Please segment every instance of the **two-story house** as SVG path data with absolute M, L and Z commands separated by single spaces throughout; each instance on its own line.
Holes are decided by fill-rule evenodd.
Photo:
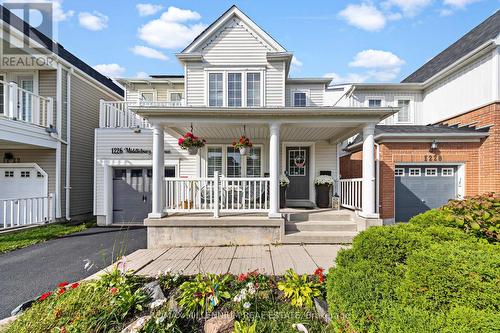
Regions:
M 391 84 L 364 84 L 342 85 L 330 88 L 330 94 L 335 97 L 337 105 L 350 106 L 363 106 L 373 108 L 395 106 L 402 108 L 399 112 L 381 122 L 375 129 L 378 189 L 377 202 L 381 218 L 386 222 L 405 221 L 419 213 L 445 204 L 448 200 L 490 192 L 500 193 L 500 10 L 484 21 L 399 83 Z M 363 157 L 361 149 L 362 135 L 348 145 L 340 160 L 340 177 L 350 179 L 362 176 L 361 166 Z
M 234 5 L 190 43 L 177 57 L 184 69 L 184 76 L 159 75 L 144 79 L 119 79 L 126 91 L 124 102 L 102 102 L 100 128 L 96 130 L 95 214 L 100 225 L 146 221 L 149 247 L 202 244 L 258 244 L 274 242 L 300 242 L 304 241 L 347 242 L 364 226 L 379 223 L 376 207 L 374 135 L 375 125 L 398 110 L 398 107 L 334 106 L 326 102 L 327 88 L 331 80 L 326 78 L 289 78 L 289 71 L 293 55 Z M 316 221 L 316 229 L 295 233 L 285 230 L 285 222 L 289 222 L 289 211 L 280 208 L 280 176 L 286 174 L 290 182 L 286 190 L 286 209 L 297 207 L 315 208 L 316 194 L 315 178 L 320 175 L 331 175 L 334 179 L 338 178 L 340 143 L 360 131 L 364 132 L 363 149 L 369 158 L 363 160 L 363 180 L 343 181 L 342 186 L 345 200 L 359 209 L 359 220 L 353 221 L 349 211 L 330 219 L 339 222 L 327 230 L 321 229 L 325 221 Z M 192 153 L 180 148 L 177 140 L 188 132 L 206 140 L 205 146 Z M 243 134 L 254 144 L 246 155 L 232 146 Z
M 5 8 L 0 5 L 0 22 L 2 49 L 2 61 L 0 65 L 0 227 L 14 227 L 56 220 L 87 217 L 92 216 L 94 143 L 94 130 L 99 124 L 99 114 L 100 100 L 122 100 L 123 90 L 109 79 L 98 72 L 38 30 L 28 24 Z M 31 53 L 10 55 L 6 50 L 6 45 L 36 45 L 36 48 L 24 50 Z M 36 60 L 30 66 L 20 60 Z

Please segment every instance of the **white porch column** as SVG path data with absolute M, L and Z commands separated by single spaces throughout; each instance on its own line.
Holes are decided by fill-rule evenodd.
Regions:
M 279 212 L 279 182 L 280 172 L 279 163 L 280 127 L 280 123 L 274 122 L 270 124 L 269 162 L 270 188 L 270 208 L 268 216 L 271 218 L 278 218 L 282 216 Z
M 152 171 L 152 212 L 148 216 L 148 218 L 161 218 L 165 216 L 163 212 L 164 206 L 163 195 L 162 191 L 163 187 L 164 171 L 164 127 L 158 124 L 153 125 L 153 130 Z
M 363 129 L 363 143 L 362 166 L 362 210 L 361 215 L 366 218 L 378 218 L 378 214 L 376 214 L 375 205 L 376 194 L 375 177 L 375 165 L 374 136 L 375 124 L 368 124 Z

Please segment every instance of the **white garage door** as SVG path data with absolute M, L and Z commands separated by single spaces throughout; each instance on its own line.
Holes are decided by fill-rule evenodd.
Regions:
M 18 167 L 13 165 L 11 166 L 4 166 L 0 167 L 0 199 L 21 198 L 38 197 L 47 196 L 48 192 L 47 187 L 48 183 L 45 175 L 34 167 Z

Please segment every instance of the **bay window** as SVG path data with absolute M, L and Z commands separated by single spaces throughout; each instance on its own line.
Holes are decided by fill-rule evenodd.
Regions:
M 242 106 L 242 73 L 228 73 L 228 101 L 227 105 L 230 107 L 238 107 Z
M 222 70 L 219 72 L 208 72 L 207 91 L 207 98 L 206 102 L 209 107 L 258 107 L 263 106 L 263 72 L 259 71 L 244 70 L 240 71 Z
M 210 73 L 209 76 L 209 106 L 218 107 L 224 106 L 223 105 L 223 74 L 221 73 Z

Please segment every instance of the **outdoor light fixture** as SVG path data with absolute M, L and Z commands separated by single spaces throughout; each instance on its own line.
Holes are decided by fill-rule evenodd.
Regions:
M 138 126 L 134 128 L 133 132 L 137 134 L 140 133 L 141 133 L 141 128 Z
M 434 139 L 431 144 L 430 149 L 430 151 L 434 151 L 438 149 L 438 144 L 436 140 Z

